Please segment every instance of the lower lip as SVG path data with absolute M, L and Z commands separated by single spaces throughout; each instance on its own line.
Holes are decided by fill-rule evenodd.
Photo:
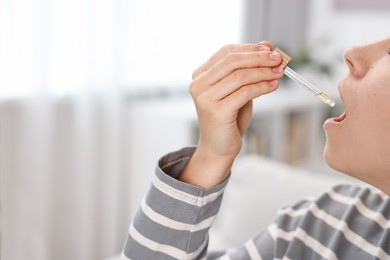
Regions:
M 325 129 L 330 127 L 334 125 L 338 125 L 342 123 L 346 118 L 346 114 L 344 112 L 343 114 L 336 118 L 330 118 L 325 121 L 323 126 Z

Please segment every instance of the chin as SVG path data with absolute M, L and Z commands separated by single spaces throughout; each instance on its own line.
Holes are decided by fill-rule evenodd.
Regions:
M 339 146 L 338 145 L 338 149 L 331 149 L 330 145 L 325 145 L 323 152 L 323 155 L 324 159 L 329 166 L 331 168 L 335 170 L 336 171 L 354 178 L 365 181 L 364 170 L 365 167 L 360 167 L 356 165 L 353 158 L 347 155 L 346 158 L 343 154 Z
M 345 164 L 345 160 L 343 160 L 339 153 L 336 152 L 335 149 L 331 149 L 330 145 L 327 143 L 326 143 L 323 151 L 323 155 L 324 159 L 329 166 L 333 169 L 340 172 L 345 173 L 347 173 L 347 170 Z
M 333 165 L 333 159 L 331 155 L 331 151 L 330 153 L 329 148 L 326 144 L 323 151 L 323 155 L 324 159 L 329 166 L 334 169 L 332 165 Z

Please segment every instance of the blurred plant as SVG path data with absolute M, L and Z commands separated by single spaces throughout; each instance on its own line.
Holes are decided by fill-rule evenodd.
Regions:
M 303 43 L 296 51 L 292 51 L 288 48 L 280 47 L 284 50 L 293 58 L 288 66 L 299 73 L 302 70 L 309 70 L 313 73 L 319 75 L 323 75 L 330 78 L 334 75 L 333 67 L 334 69 L 334 63 L 338 61 L 337 58 L 338 55 L 331 54 L 327 55 L 328 54 L 319 53 L 322 55 L 317 55 L 319 50 L 324 50 L 321 52 L 326 52 L 325 50 L 329 44 L 327 40 L 321 39 L 322 40 L 315 43 L 317 44 L 313 44 Z M 287 80 L 284 76 L 282 80 Z
M 325 75 L 329 77 L 333 76 L 332 66 L 330 63 L 314 58 L 312 54 L 315 50 L 306 44 L 303 44 L 294 55 L 294 57 L 290 63 L 289 66 L 293 69 L 303 68 L 307 68 L 310 67 L 310 69 L 314 72 Z

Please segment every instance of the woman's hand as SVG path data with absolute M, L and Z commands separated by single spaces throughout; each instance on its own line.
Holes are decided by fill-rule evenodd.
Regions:
M 233 161 L 240 151 L 242 144 L 242 137 L 248 128 L 252 114 L 252 99 L 273 91 L 277 89 L 279 85 L 278 80 L 283 76 L 282 59 L 279 53 L 273 52 L 271 43 L 262 41 L 259 45 L 253 44 L 242 44 L 225 46 L 216 53 L 204 64 L 193 73 L 193 80 L 190 86 L 190 92 L 195 104 L 198 116 L 200 135 L 198 147 L 187 166 L 179 178 L 181 180 L 200 187 L 208 188 L 220 183 L 226 178 L 230 171 Z

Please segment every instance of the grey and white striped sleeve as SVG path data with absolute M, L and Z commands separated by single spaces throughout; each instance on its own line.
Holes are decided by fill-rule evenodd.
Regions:
M 222 259 L 226 260 L 245 259 L 257 260 L 268 259 L 390 259 L 390 198 L 384 193 L 365 188 L 348 185 L 340 185 L 333 188 L 315 198 L 310 198 L 301 201 L 292 206 L 283 208 L 277 213 L 274 223 L 240 247 L 219 252 L 207 252 L 208 238 L 208 232 L 220 207 L 223 193 L 228 180 L 215 187 L 205 190 L 181 182 L 176 179 L 192 155 L 194 148 L 186 148 L 166 156 L 161 159 L 151 186 L 142 203 L 141 207 L 130 226 L 128 236 L 121 256 L 123 260 L 194 259 Z
M 316 198 L 306 200 L 280 210 L 277 215 L 275 222 L 268 227 L 267 232 L 272 237 L 274 257 L 262 257 L 268 259 L 352 259 L 381 259 L 385 260 L 390 259 L 390 231 L 389 226 L 390 200 L 387 195 L 370 187 L 362 187 L 351 185 L 336 185 Z M 262 241 L 254 241 L 261 253 L 269 251 L 262 245 Z
M 185 148 L 177 152 L 166 155 L 160 160 L 151 186 L 143 201 L 141 206 L 130 226 L 128 236 L 122 254 L 122 259 L 201 259 L 206 256 L 208 241 L 208 231 L 212 224 L 220 207 L 223 192 L 228 180 L 215 187 L 208 189 L 201 189 L 181 182 L 176 179 L 188 161 L 194 151 L 194 148 Z

